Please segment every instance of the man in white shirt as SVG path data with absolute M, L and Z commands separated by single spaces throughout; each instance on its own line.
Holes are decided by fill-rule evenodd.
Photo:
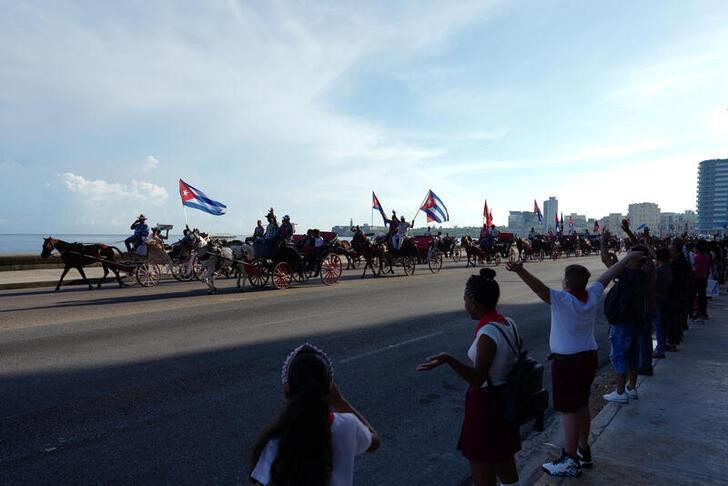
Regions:
M 592 463 L 588 442 L 591 424 L 588 402 L 592 384 L 597 368 L 597 345 L 594 334 L 596 312 L 604 289 L 612 280 L 621 274 L 630 258 L 636 256 L 632 252 L 605 272 L 597 281 L 587 288 L 590 275 L 587 269 L 580 265 L 570 265 L 565 270 L 562 290 L 551 289 L 525 269 L 522 263 L 507 263 L 506 269 L 517 274 L 543 301 L 551 306 L 551 329 L 549 341 L 553 361 L 551 368 L 554 410 L 561 412 L 563 416 L 565 443 L 561 459 L 541 466 L 551 476 L 572 477 L 580 476 L 582 467 L 591 467 Z

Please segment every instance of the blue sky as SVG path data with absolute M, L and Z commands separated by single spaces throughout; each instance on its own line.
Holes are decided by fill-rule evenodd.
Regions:
M 656 201 L 665 212 L 694 208 L 698 161 L 728 156 L 728 11 L 723 1 L 650 1 L 634 2 L 560 1 L 358 2 L 128 1 L 122 2 L 0 1 L 0 189 L 6 197 L 0 213 L 0 233 L 124 232 L 141 211 L 155 223 L 184 224 L 176 180 L 180 177 L 229 206 L 228 214 L 219 218 L 189 211 L 191 222 L 208 230 L 247 233 L 270 205 L 305 228 L 369 221 L 372 189 L 388 211 L 393 208 L 410 218 L 430 187 L 447 203 L 453 225 L 481 224 L 483 198 L 493 207 L 496 223 L 506 224 L 508 210 L 532 210 L 532 201 L 558 196 L 562 210 L 597 217 L 625 210 L 630 202 Z

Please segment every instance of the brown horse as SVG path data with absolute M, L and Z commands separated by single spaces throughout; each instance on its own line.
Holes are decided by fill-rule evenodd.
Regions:
M 54 249 L 59 252 L 65 265 L 64 269 L 55 290 L 58 291 L 65 276 L 71 268 L 76 268 L 83 279 L 88 285 L 90 291 L 93 287 L 87 278 L 83 270 L 84 266 L 99 262 L 100 258 L 113 261 L 114 257 L 114 250 L 122 256 L 122 252 L 116 247 L 98 243 L 85 245 L 80 243 L 71 243 L 49 237 L 44 239 L 43 248 L 41 255 L 42 258 L 48 258 Z M 120 287 L 125 285 L 120 277 L 118 269 L 108 266 L 103 260 L 101 263 L 104 271 L 104 275 L 98 283 L 99 288 L 107 276 L 110 268 L 115 275 Z

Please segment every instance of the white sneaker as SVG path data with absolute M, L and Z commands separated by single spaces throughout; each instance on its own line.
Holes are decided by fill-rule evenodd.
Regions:
M 625 390 L 626 394 L 630 400 L 636 400 L 639 398 L 638 393 L 636 389 L 631 389 L 625 386 Z
M 611 393 L 602 396 L 604 399 L 611 402 L 624 403 L 629 403 L 629 397 L 626 392 L 621 394 L 616 390 Z
M 582 469 L 578 461 L 566 455 L 565 450 L 559 459 L 553 462 L 547 463 L 542 465 L 542 469 L 551 476 L 562 477 L 577 477 L 581 475 Z

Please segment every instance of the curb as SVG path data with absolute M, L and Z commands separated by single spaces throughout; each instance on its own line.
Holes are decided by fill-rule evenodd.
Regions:
M 622 409 L 623 405 L 613 402 L 608 402 L 591 421 L 591 430 L 589 443 L 591 447 L 609 426 L 613 420 Z M 540 462 L 534 470 L 533 464 L 529 463 L 527 471 L 524 467 L 523 484 L 530 484 L 538 486 L 554 486 L 568 484 L 567 481 L 575 479 L 571 478 L 553 477 L 544 472 L 541 468 Z M 550 429 L 558 425 L 557 433 L 560 433 L 561 422 L 559 413 L 555 413 L 557 418 L 549 428 L 550 437 L 554 431 Z M 556 446 L 550 442 L 545 445 L 553 446 L 555 454 L 554 459 L 558 458 L 561 454 L 561 446 Z M 645 380 L 652 377 L 639 375 L 636 387 L 638 390 Z M 657 368 L 661 360 L 653 359 L 653 369 Z M 563 435 L 558 435 L 559 439 L 563 441 Z M 610 363 L 605 366 L 611 366 Z

